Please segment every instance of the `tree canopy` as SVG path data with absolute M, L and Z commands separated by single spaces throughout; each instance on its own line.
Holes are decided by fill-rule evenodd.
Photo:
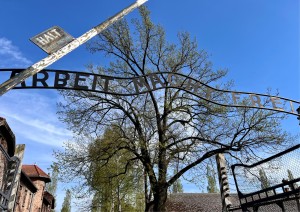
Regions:
M 146 211 L 151 207 L 156 211 L 164 211 L 168 188 L 182 176 L 192 169 L 200 165 L 207 159 L 219 153 L 224 153 L 242 161 L 254 159 L 259 151 L 277 151 L 287 140 L 287 135 L 280 127 L 281 115 L 275 112 L 246 108 L 225 108 L 200 99 L 189 92 L 176 88 L 167 87 L 162 89 L 132 96 L 123 96 L 111 94 L 69 90 L 61 92 L 65 99 L 59 106 L 59 113 L 61 118 L 75 133 L 92 137 L 96 139 L 102 136 L 107 128 L 113 125 L 122 142 L 110 143 L 110 150 L 98 155 L 100 159 L 105 155 L 107 161 L 114 160 L 126 150 L 128 154 L 123 162 L 123 173 L 128 173 L 132 164 L 141 164 L 145 173 Z M 139 9 L 140 17 L 128 22 L 125 18 L 107 29 L 86 46 L 89 51 L 94 54 L 99 53 L 111 62 L 106 66 L 95 64 L 88 65 L 90 72 L 118 77 L 142 77 L 146 85 L 153 89 L 158 82 L 167 85 L 171 83 L 166 73 L 179 73 L 197 80 L 205 84 L 222 89 L 230 89 L 233 83 L 224 81 L 227 70 L 214 70 L 207 53 L 198 47 L 196 39 L 192 39 L 187 32 L 178 33 L 178 41 L 174 43 L 167 42 L 164 28 L 150 21 L 150 13 L 145 6 Z M 65 175 L 77 177 L 88 166 L 92 166 L 88 159 L 83 157 L 87 151 L 84 147 L 85 141 L 81 140 L 81 145 L 75 146 L 76 151 L 57 152 L 57 156 L 61 166 L 66 170 Z M 101 78 L 95 82 L 99 87 L 112 89 L 123 93 L 135 89 L 133 82 L 122 82 L 114 83 Z M 172 78 L 172 83 L 185 87 L 190 86 L 188 78 L 184 79 Z M 209 98 L 226 100 L 228 94 L 212 94 Z M 150 79 L 142 76 L 150 73 L 159 73 Z M 101 142 L 94 147 L 101 148 Z M 247 105 L 247 99 L 242 103 Z
M 219 191 L 218 187 L 217 189 L 216 175 L 215 171 L 214 171 L 212 166 L 208 165 L 207 166 L 207 171 L 206 175 L 207 179 L 207 192 L 210 193 L 218 193 Z
M 136 164 L 127 162 L 132 158 L 132 153 L 125 149 L 116 153 L 114 153 L 122 143 L 122 136 L 119 135 L 118 128 L 111 127 L 105 131 L 102 139 L 98 139 L 91 143 L 89 151 L 89 159 L 90 163 L 89 170 L 85 173 L 90 186 L 94 192 L 94 200 L 91 208 L 101 208 L 101 211 L 111 211 L 111 209 L 115 211 L 139 211 L 135 209 L 142 207 L 144 210 L 143 203 L 140 207 L 137 197 L 143 194 L 143 186 L 140 182 L 140 178 L 142 175 L 142 170 Z
M 71 192 L 69 189 L 66 191 L 66 195 L 63 202 L 61 212 L 71 212 Z
M 49 170 L 51 170 L 51 174 L 49 175 L 51 178 L 51 182 L 47 183 L 46 186 L 46 190 L 56 198 L 57 194 L 56 196 L 57 188 L 59 172 L 59 168 L 57 164 L 58 163 L 52 162 L 54 163 L 50 166 Z M 51 209 L 52 212 L 56 211 L 54 210 L 56 209 Z
M 265 189 L 270 187 L 270 182 L 264 170 L 265 169 L 260 169 L 259 172 L 259 179 L 261 183 L 261 189 Z

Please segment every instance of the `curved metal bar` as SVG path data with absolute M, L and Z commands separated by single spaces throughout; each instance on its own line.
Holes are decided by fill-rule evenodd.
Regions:
M 286 150 L 272 156 L 258 162 L 250 165 L 246 164 L 238 163 L 240 164 L 235 164 L 231 166 L 231 168 L 234 172 L 235 167 L 240 166 L 248 168 L 252 168 L 259 165 L 274 159 L 286 154 L 299 148 L 300 148 L 300 144 L 298 144 L 288 149 L 286 149 Z
M 55 77 L 58 78 L 59 74 L 63 74 L 66 76 L 70 77 L 70 74 L 75 74 L 75 76 L 85 82 L 85 79 L 79 77 L 94 77 L 94 83 L 100 79 L 105 80 L 105 84 L 101 89 L 97 89 L 95 83 L 94 87 L 90 88 L 91 84 L 85 85 L 87 86 L 78 85 L 78 78 L 77 81 L 77 86 L 73 85 L 55 86 L 55 82 L 53 86 L 46 85 L 38 86 L 37 84 L 30 86 L 15 87 L 14 89 L 31 89 L 35 88 L 42 89 L 67 89 L 102 93 L 111 95 L 128 96 L 138 95 L 167 88 L 172 88 L 181 90 L 193 95 L 203 100 L 220 106 L 242 108 L 248 108 L 261 109 L 285 113 L 292 115 L 300 116 L 295 110 L 293 104 L 300 104 L 300 102 L 298 101 L 282 97 L 271 95 L 258 93 L 237 91 L 223 90 L 212 87 L 198 80 L 180 73 L 164 72 L 157 72 L 139 76 L 131 77 L 119 77 L 76 71 L 75 71 L 44 69 L 39 73 L 55 73 Z M 123 93 L 108 90 L 109 81 L 121 81 L 127 81 L 135 87 L 135 92 Z M 263 106 L 260 102 L 252 100 L 252 105 L 246 105 L 243 103 L 238 103 L 236 100 L 240 98 L 235 95 L 249 95 L 250 98 L 255 97 L 256 99 L 262 97 L 270 98 L 269 102 L 272 102 L 274 108 Z M 232 95 L 233 104 L 218 102 L 210 98 L 204 97 L 203 93 L 210 94 L 214 92 L 227 93 Z M 275 107 L 277 104 L 281 104 L 279 100 L 285 101 L 289 102 L 291 111 L 287 111 L 283 108 Z M 171 81 L 173 76 L 180 77 L 184 79 L 180 84 L 173 85 Z M 25 69 L 0 69 L 0 72 L 11 72 L 20 73 Z M 159 80 L 159 75 L 168 75 L 168 80 L 165 84 Z M 151 78 L 152 84 L 146 84 L 143 80 L 147 78 Z M 201 95 L 196 92 L 201 86 Z M 138 90 L 141 86 L 144 90 Z M 67 81 L 68 79 L 58 79 Z M 160 84 L 160 87 L 155 85 Z M 188 86 L 191 89 L 187 89 Z

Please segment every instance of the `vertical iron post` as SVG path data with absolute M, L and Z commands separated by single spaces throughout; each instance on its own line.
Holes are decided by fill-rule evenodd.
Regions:
M 216 155 L 216 160 L 218 172 L 218 177 L 219 181 L 220 191 L 222 203 L 222 212 L 227 212 L 228 210 L 232 205 L 231 201 L 229 199 L 230 192 L 228 179 L 227 172 L 227 167 L 224 155 L 220 153 Z
M 299 106 L 296 111 L 297 111 L 298 115 L 297 119 L 299 120 L 299 126 L 300 124 L 300 106 Z

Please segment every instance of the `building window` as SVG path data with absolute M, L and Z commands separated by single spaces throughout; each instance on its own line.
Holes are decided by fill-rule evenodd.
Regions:
M 27 195 L 28 191 L 29 190 L 25 189 L 24 197 L 23 200 L 22 207 L 24 207 L 26 202 Z
M 42 191 L 41 200 L 43 200 L 44 193 L 45 187 L 45 186 L 44 184 Z
M 30 209 L 30 205 L 32 197 L 32 193 L 30 191 L 29 196 L 29 198 L 27 206 L 27 209 Z
M 18 204 L 20 204 L 20 200 L 22 191 L 22 184 L 21 186 L 20 184 L 19 189 L 16 201 L 17 201 Z

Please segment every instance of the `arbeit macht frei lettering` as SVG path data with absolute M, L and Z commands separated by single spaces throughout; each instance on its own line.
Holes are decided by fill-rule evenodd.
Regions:
M 182 90 L 195 96 L 212 103 L 219 105 L 231 107 L 246 107 L 273 110 L 290 114 L 297 115 L 296 108 L 299 108 L 300 102 L 285 98 L 263 94 L 223 90 L 217 89 L 207 85 L 197 80 L 179 73 L 166 72 L 152 73 L 142 76 L 126 78 L 127 77 L 116 77 L 82 72 L 50 70 L 43 70 L 20 84 L 16 89 L 36 88 L 57 89 L 71 89 L 88 91 L 104 93 L 108 94 L 126 96 L 142 94 L 161 89 L 168 88 L 173 88 Z M 22 70 L 5 70 L 10 72 L 10 79 Z M 221 95 L 227 95 L 226 102 L 221 98 L 214 98 Z

